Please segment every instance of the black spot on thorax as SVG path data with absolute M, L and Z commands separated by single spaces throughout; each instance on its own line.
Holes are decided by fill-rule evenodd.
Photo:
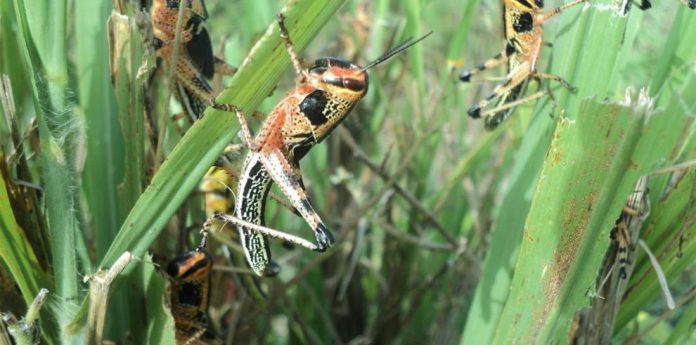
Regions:
M 300 111 L 309 119 L 310 123 L 314 126 L 318 126 L 323 124 L 327 122 L 328 120 L 324 114 L 324 110 L 328 102 L 328 98 L 325 91 L 321 90 L 315 90 L 303 99 L 299 106 Z
M 528 12 L 523 12 L 513 19 L 513 29 L 518 33 L 523 33 L 532 31 L 534 25 L 532 13 Z

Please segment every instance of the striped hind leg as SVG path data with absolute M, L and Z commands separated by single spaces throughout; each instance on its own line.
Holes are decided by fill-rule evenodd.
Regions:
M 522 83 L 530 76 L 531 72 L 529 68 L 529 64 L 525 62 L 509 73 L 504 83 L 496 86 L 491 94 L 470 107 L 467 112 L 470 117 L 475 118 L 481 118 L 481 109 L 487 106 L 495 100 L 505 95 Z
M 631 263 L 629 259 L 629 251 L 635 250 L 631 243 L 631 240 L 628 228 L 628 217 L 621 216 L 611 233 L 611 237 L 616 243 L 617 247 L 616 262 L 618 263 L 619 271 L 619 276 L 622 280 L 627 278 L 627 268 Z
M 314 232 L 316 241 L 316 248 L 314 250 L 323 252 L 334 244 L 333 236 L 321 218 L 311 205 L 294 167 L 282 153 L 279 149 L 269 149 L 260 152 L 262 161 L 270 176 L 293 206 L 297 210 Z
M 488 69 L 496 67 L 504 64 L 508 61 L 510 56 L 514 53 L 514 48 L 511 49 L 511 45 L 506 45 L 506 49 L 478 66 L 471 70 L 466 70 L 462 71 L 459 75 L 459 80 L 463 82 L 470 82 L 472 76 L 482 72 Z
M 546 91 L 538 91 L 531 95 L 513 101 L 507 102 L 494 108 L 489 109 L 481 113 L 481 117 L 485 118 L 485 123 L 486 129 L 491 130 L 495 128 L 509 117 L 511 112 L 505 110 L 508 110 L 542 97 L 546 95 L 551 95 Z
M 495 128 L 499 124 L 503 122 L 510 114 L 510 111 L 505 111 L 516 107 L 520 105 L 548 95 L 552 104 L 552 109 L 549 116 L 552 118 L 556 108 L 556 98 L 549 87 L 546 91 L 538 91 L 533 94 L 526 97 L 507 102 L 494 108 L 486 110 L 480 113 L 480 116 L 486 118 L 486 128 L 490 130 Z M 564 87 L 568 89 L 572 92 L 576 91 L 576 88 L 560 77 L 552 74 L 534 72 L 530 77 L 536 79 L 540 84 L 542 79 L 548 79 L 557 81 Z

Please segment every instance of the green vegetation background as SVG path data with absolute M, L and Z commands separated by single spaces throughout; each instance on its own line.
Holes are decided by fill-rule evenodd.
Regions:
M 297 0 L 288 5 L 289 28 L 298 49 L 308 61 L 321 56 L 341 56 L 363 64 L 401 40 L 432 30 L 434 35 L 396 59 L 370 72 L 370 92 L 335 134 L 313 150 L 301 165 L 314 206 L 333 228 L 337 246 L 323 255 L 272 243 L 274 257 L 282 269 L 279 277 L 262 281 L 270 300 L 261 303 L 245 290 L 239 275 L 232 276 L 223 246 L 210 244 L 219 267 L 212 279 L 211 327 L 227 341 L 263 343 L 394 343 L 415 344 L 568 342 L 575 313 L 597 299 L 595 280 L 611 242 L 609 234 L 638 177 L 696 159 L 693 117 L 696 107 L 696 15 L 676 0 L 655 2 L 652 11 L 633 10 L 628 17 L 617 16 L 608 0 L 570 10 L 545 25 L 545 47 L 539 69 L 560 75 L 579 88 L 572 94 L 552 84 L 557 102 L 552 118 L 549 97 L 522 106 L 497 131 L 484 132 L 482 122 L 466 117 L 466 108 L 492 90 L 493 83 L 459 84 L 457 71 L 478 64 L 503 49 L 500 7 L 497 1 L 329 1 Z M 85 276 L 110 267 L 126 250 L 138 257 L 115 281 L 106 308 L 106 338 L 133 343 L 169 343 L 172 323 L 162 308 L 162 280 L 154 270 L 147 251 L 170 258 L 196 245 L 203 214 L 201 194 L 195 192 L 204 173 L 239 130 L 233 114 L 210 111 L 181 137 L 169 115 L 181 108 L 174 101 L 167 103 L 166 72 L 156 72 L 154 85 L 138 72 L 154 67 L 154 57 L 144 49 L 136 15 L 129 6 L 116 16 L 109 1 L 17 0 L 0 2 L 0 72 L 7 76 L 15 108 L 3 100 L 0 248 L 2 266 L 0 310 L 22 315 L 41 287 L 50 289 L 39 319 L 45 343 L 69 343 L 86 339 L 99 299 L 90 301 Z M 650 185 L 651 212 L 641 236 L 658 258 L 679 308 L 669 313 L 646 255 L 638 248 L 635 271 L 617 317 L 614 340 L 653 343 L 686 343 L 695 341 L 694 262 L 696 258 L 696 174 L 691 167 L 677 186 L 668 188 L 670 173 L 653 174 Z M 267 113 L 295 82 L 273 20 L 286 2 L 249 0 L 231 2 L 208 0 L 209 29 L 217 52 L 238 67 L 256 43 L 253 58 L 229 81 L 219 100 Z M 303 220 L 271 202 L 267 211 L 268 226 L 312 237 Z M 146 97 L 160 137 L 150 139 L 143 113 Z M 109 27 L 120 35 L 111 42 L 116 72 L 109 71 Z M 652 106 L 636 100 L 641 87 L 647 87 Z M 561 1 L 547 1 L 548 10 Z

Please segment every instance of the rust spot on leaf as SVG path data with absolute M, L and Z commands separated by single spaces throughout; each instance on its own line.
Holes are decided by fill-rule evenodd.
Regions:
M 564 211 L 559 245 L 558 250 L 554 251 L 553 256 L 553 260 L 549 268 L 549 274 L 545 288 L 545 294 L 547 301 L 547 305 L 551 306 L 558 296 L 561 288 L 573 263 L 576 259 L 578 250 L 580 246 L 590 218 L 590 211 L 598 198 L 598 194 L 595 190 L 580 200 L 570 200 Z
M 558 150 L 554 150 L 553 162 L 553 165 L 556 165 L 560 163 L 562 155 L 560 151 Z
M 526 226 L 524 229 L 523 235 L 526 241 L 530 242 L 534 242 L 534 239 L 530 234 L 529 230 Z

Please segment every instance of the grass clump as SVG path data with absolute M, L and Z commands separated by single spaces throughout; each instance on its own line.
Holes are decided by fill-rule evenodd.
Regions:
M 627 17 L 619 14 L 612 0 L 596 0 L 568 11 L 544 26 L 544 47 L 538 70 L 561 76 L 578 88 L 576 94 L 552 84 L 556 105 L 547 96 L 521 106 L 494 132 L 484 132 L 482 122 L 466 117 L 466 109 L 493 89 L 488 83 L 462 84 L 455 79 L 459 70 L 485 60 L 503 48 L 500 7 L 492 2 L 426 1 L 252 1 L 206 1 L 215 51 L 239 69 L 217 100 L 237 105 L 250 115 L 256 109 L 267 114 L 295 82 L 274 19 L 283 10 L 296 48 L 309 61 L 321 56 L 341 56 L 361 65 L 397 42 L 433 30 L 433 35 L 398 58 L 370 72 L 370 90 L 342 126 L 302 161 L 304 181 L 315 207 L 336 234 L 337 247 L 322 254 L 270 244 L 281 270 L 277 279 L 249 280 L 232 247 L 212 239 L 208 249 L 216 259 L 211 281 L 210 329 L 225 343 L 542 343 L 589 339 L 677 343 L 693 341 L 694 301 L 694 161 L 696 157 L 693 116 L 696 111 L 696 13 L 677 1 L 661 1 L 645 13 L 634 7 Z M 0 2 L 0 72 L 3 76 L 0 157 L 0 263 L 0 309 L 21 319 L 43 287 L 49 291 L 33 330 L 40 329 L 43 342 L 56 344 L 108 339 L 126 343 L 172 343 L 174 323 L 163 300 L 167 284 L 154 266 L 195 247 L 205 214 L 198 184 L 228 143 L 239 143 L 235 114 L 211 110 L 190 127 L 172 116 L 181 106 L 167 97 L 166 71 L 159 70 L 150 44 L 149 20 L 135 1 L 91 2 L 17 0 Z M 665 274 L 659 279 L 649 257 L 636 243 L 631 249 L 629 278 L 609 278 L 616 246 L 610 235 L 639 177 L 647 176 L 650 211 L 636 231 Z M 307 224 L 276 202 L 268 201 L 267 224 L 276 229 L 308 235 Z M 96 281 L 113 272 L 110 292 L 92 298 Z M 611 316 L 613 327 L 600 331 L 587 325 L 601 313 Z M 677 308 L 669 311 L 659 287 L 667 283 Z M 126 252 L 134 256 L 122 270 L 109 271 Z M 103 334 L 97 324 L 105 314 Z M 249 118 L 254 130 L 260 122 Z

